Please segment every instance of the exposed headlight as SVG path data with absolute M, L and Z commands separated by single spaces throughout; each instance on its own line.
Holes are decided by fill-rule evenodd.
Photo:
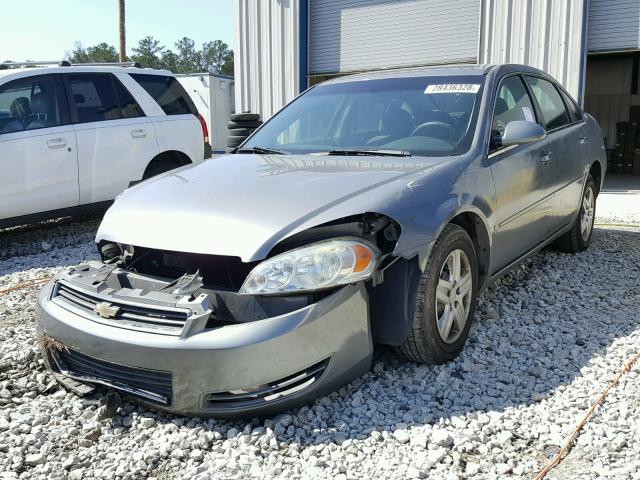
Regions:
M 261 263 L 252 270 L 238 293 L 255 295 L 310 291 L 352 283 L 369 278 L 374 271 L 381 252 L 373 245 L 363 240 L 347 238 L 324 241 L 287 252 L 273 257 Z

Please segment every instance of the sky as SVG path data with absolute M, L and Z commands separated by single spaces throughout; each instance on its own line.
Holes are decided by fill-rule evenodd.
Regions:
M 85 48 L 104 41 L 118 49 L 118 0 L 2 0 L 2 27 L 0 31 L 0 60 L 24 61 L 28 59 L 41 61 L 62 59 L 66 51 L 71 51 L 75 42 L 80 41 Z M 180 38 L 187 36 L 194 40 L 199 48 L 203 42 L 219 39 L 233 47 L 234 33 L 234 17 L 233 0 L 126 0 L 126 13 L 127 54 L 131 54 L 131 47 L 136 46 L 139 40 L 148 35 L 155 37 L 167 48 L 175 49 L 173 44 Z

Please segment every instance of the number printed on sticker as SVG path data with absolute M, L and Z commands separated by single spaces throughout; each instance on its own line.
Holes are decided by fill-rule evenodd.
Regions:
M 427 94 L 452 93 L 471 93 L 475 94 L 479 91 L 480 85 L 478 84 L 433 84 L 427 86 L 424 93 Z

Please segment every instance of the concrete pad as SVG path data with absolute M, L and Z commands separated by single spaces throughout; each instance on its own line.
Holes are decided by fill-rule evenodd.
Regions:
M 603 187 L 597 200 L 596 213 L 596 223 L 640 224 L 640 176 L 636 175 L 606 175 Z

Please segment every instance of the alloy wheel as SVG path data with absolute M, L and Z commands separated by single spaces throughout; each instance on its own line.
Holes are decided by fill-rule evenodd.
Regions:
M 465 252 L 459 248 L 451 251 L 442 265 L 436 291 L 435 313 L 438 331 L 441 338 L 444 342 L 450 344 L 455 342 L 463 332 L 467 321 L 473 292 L 473 279 L 469 260 Z
M 580 229 L 583 241 L 587 242 L 592 230 L 594 221 L 595 205 L 595 195 L 592 187 L 589 185 L 585 191 L 582 202 L 582 211 L 580 221 Z

